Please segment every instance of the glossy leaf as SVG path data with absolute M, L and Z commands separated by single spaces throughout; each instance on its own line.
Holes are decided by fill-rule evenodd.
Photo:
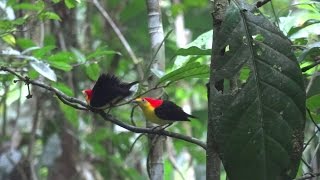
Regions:
M 16 44 L 16 40 L 14 36 L 11 34 L 7 34 L 5 35 L 4 35 L 1 37 L 3 41 L 4 41 L 10 45 L 13 46 Z
M 34 59 L 35 60 L 31 60 L 30 63 L 31 67 L 38 72 L 38 73 L 52 81 L 57 81 L 57 78 L 55 72 L 50 68 L 49 64 L 45 63 L 45 62 Z
M 223 94 L 216 91 L 212 100 L 214 141 L 217 145 L 218 152 L 223 162 L 229 180 L 238 179 L 257 179 L 261 180 L 280 179 L 293 179 L 297 172 L 301 156 L 303 144 L 303 134 L 305 119 L 305 93 L 302 75 L 298 63 L 291 50 L 291 44 L 285 36 L 267 19 L 256 10 L 249 6 L 232 1 L 228 9 L 215 43 L 214 52 L 226 51 L 223 56 L 215 52 L 216 64 L 213 74 L 216 82 L 222 80 L 227 81 L 238 76 L 240 70 L 249 68 L 249 74 L 240 86 L 236 89 L 225 89 Z M 257 35 L 264 38 L 256 39 Z

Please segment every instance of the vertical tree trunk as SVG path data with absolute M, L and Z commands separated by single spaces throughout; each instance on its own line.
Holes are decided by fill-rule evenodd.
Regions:
M 214 72 L 216 61 L 215 55 L 220 54 L 225 52 L 214 52 L 215 42 L 216 37 L 217 33 L 220 29 L 221 24 L 223 20 L 227 6 L 228 6 L 229 2 L 228 0 L 215 0 L 213 3 L 213 10 L 212 14 L 213 20 L 213 38 L 212 51 L 210 71 L 210 78 L 208 86 L 208 106 L 209 111 L 208 115 L 207 136 L 207 153 L 206 157 L 207 162 L 206 166 L 207 170 L 206 169 L 207 180 L 220 180 L 220 166 L 221 162 L 219 158 L 218 154 L 216 150 L 217 148 L 214 139 L 214 121 L 217 121 L 219 117 L 214 115 L 214 103 L 212 100 L 218 89 L 222 94 L 223 88 L 223 81 L 217 82 L 214 81 Z
M 152 63 L 150 67 L 160 71 L 164 72 L 165 68 L 165 56 L 164 45 L 161 46 L 161 42 L 163 41 L 164 37 L 163 29 L 162 24 L 161 11 L 159 3 L 159 0 L 147 0 L 148 24 L 148 28 L 151 40 L 151 57 L 155 57 L 155 59 L 151 59 Z M 163 154 L 164 136 L 157 137 L 154 141 L 155 135 L 149 135 L 150 152 L 149 156 L 148 169 L 150 174 L 149 175 L 151 180 L 163 180 L 163 174 L 164 170 L 163 165 L 163 160 L 162 158 Z M 149 89 L 155 86 L 158 80 L 154 75 L 148 81 Z M 151 94 L 153 96 L 159 96 L 158 91 Z M 160 46 L 159 52 L 155 56 L 155 54 Z M 147 123 L 147 127 L 151 125 Z

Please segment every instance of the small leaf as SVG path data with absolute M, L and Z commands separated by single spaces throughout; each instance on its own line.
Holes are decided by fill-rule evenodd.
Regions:
M 30 64 L 32 68 L 36 70 L 38 73 L 52 81 L 56 81 L 57 79 L 55 72 L 50 68 L 49 64 L 46 63 L 35 59 L 34 60 L 30 60 Z
M 12 46 L 14 46 L 16 43 L 15 37 L 11 34 L 7 34 L 3 36 L 2 35 L 2 39 L 7 43 Z
M 94 52 L 87 55 L 86 59 L 89 60 L 94 59 L 92 58 L 97 58 L 102 57 L 108 55 L 112 55 L 117 54 L 121 55 L 121 53 L 114 51 L 110 50 L 106 50 L 103 48 L 99 48 L 101 49 L 98 49 Z
M 209 69 L 208 65 L 203 65 L 198 62 L 191 62 L 193 63 L 189 63 L 184 66 L 169 73 L 164 76 L 159 80 L 158 84 L 159 84 L 170 81 L 170 83 L 176 81 L 183 79 L 190 78 L 199 78 L 208 77 L 209 73 Z
M 16 4 L 13 6 L 12 6 L 14 10 L 25 10 L 36 11 L 40 11 L 44 8 L 44 4 L 40 2 L 39 2 L 35 4 L 29 3 L 20 3 Z
M 53 61 L 57 61 L 67 63 L 69 64 L 70 63 L 76 62 L 74 57 L 73 53 L 69 52 L 60 52 L 58 53 L 57 53 L 53 55 L 48 58 L 48 61 L 52 62 Z
M 38 58 L 44 58 L 45 54 L 46 55 L 56 48 L 56 47 L 52 45 L 48 45 L 50 46 L 47 46 L 37 49 L 32 52 L 33 56 L 34 56 Z
M 36 46 L 36 45 L 32 40 L 24 38 L 20 38 L 18 39 L 17 40 L 17 45 L 23 49 L 25 49 Z
M 57 69 L 59 69 L 67 72 L 71 70 L 72 68 L 72 66 L 64 62 L 54 61 L 50 61 L 49 64 L 53 67 Z
M 61 91 L 65 94 L 69 96 L 74 96 L 73 90 L 69 87 L 63 83 L 57 82 L 55 83 L 50 84 L 53 85 L 51 86 Z
M 91 64 L 85 68 L 85 71 L 87 75 L 91 80 L 96 81 L 98 78 L 100 74 L 100 68 L 98 64 L 94 63 L 92 64 Z
M 48 19 L 61 21 L 61 19 L 59 15 L 53 12 L 44 12 L 43 14 L 42 12 L 40 16 L 42 20 L 47 20 Z
M 64 0 L 65 4 L 67 7 L 68 8 L 70 9 L 75 7 L 77 5 L 77 1 L 75 0 L 65 0 L 65 2 Z

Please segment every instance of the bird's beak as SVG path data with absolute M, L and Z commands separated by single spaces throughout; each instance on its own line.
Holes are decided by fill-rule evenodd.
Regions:
M 141 98 L 138 98 L 134 100 L 131 102 L 137 104 L 140 102 L 141 102 Z

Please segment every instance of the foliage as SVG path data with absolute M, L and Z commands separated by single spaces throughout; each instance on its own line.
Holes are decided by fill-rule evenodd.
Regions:
M 235 79 L 244 66 L 250 71 L 244 82 L 237 89 L 226 88 L 223 95 L 218 92 L 213 98 L 215 111 L 213 115 L 217 120 L 214 125 L 215 141 L 228 176 L 232 179 L 284 179 L 288 176 L 294 179 L 299 165 L 303 139 L 302 134 L 305 122 L 305 94 L 304 85 L 298 63 L 291 51 L 289 42 L 282 33 L 257 11 L 248 6 L 233 1 L 228 8 L 215 43 L 214 52 L 219 52 L 223 49 L 229 48 L 223 56 L 216 55 L 217 60 L 214 72 L 215 81 Z M 223 34 L 230 34 L 224 37 Z

